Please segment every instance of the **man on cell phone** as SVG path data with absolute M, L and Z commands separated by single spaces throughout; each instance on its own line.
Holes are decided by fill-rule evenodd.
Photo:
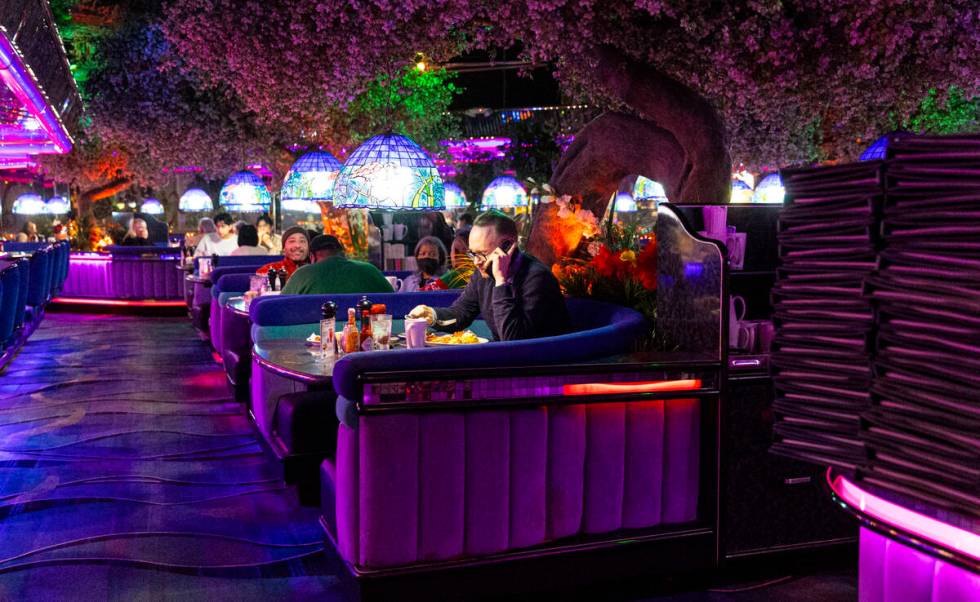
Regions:
M 525 339 L 563 334 L 570 330 L 570 322 L 564 299 L 557 281 L 547 266 L 531 256 L 519 251 L 517 244 L 517 229 L 514 220 L 499 211 L 492 210 L 477 216 L 469 236 L 469 255 L 477 268 L 459 298 L 448 308 L 434 308 L 424 305 L 417 306 L 410 312 L 409 317 L 425 318 L 439 330 L 455 332 L 466 328 L 481 314 L 496 341 L 504 341 Z

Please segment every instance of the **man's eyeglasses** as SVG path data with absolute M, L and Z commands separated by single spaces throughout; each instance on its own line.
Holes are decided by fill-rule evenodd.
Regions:
M 470 251 L 466 251 L 466 256 L 476 265 L 481 265 L 485 263 L 488 259 L 490 253 L 477 253 Z

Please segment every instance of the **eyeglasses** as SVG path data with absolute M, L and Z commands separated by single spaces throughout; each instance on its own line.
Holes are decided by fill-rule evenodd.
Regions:
M 486 263 L 489 257 L 489 253 L 477 253 L 470 251 L 466 251 L 466 255 L 474 264 L 479 265 Z

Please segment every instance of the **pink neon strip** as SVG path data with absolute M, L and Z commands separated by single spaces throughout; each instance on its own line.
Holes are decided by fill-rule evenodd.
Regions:
M 136 307 L 185 307 L 187 302 L 182 300 L 162 301 L 152 301 L 121 300 L 90 298 L 57 297 L 51 301 L 62 304 L 77 305 L 121 306 Z
M 53 146 L 51 150 L 39 152 L 69 153 L 73 147 L 68 133 L 36 83 L 36 80 L 29 68 L 24 63 L 16 49 L 8 38 L 5 31 L 0 31 L 0 80 L 7 86 L 50 136 Z
M 563 396 L 603 394 L 652 393 L 659 392 L 685 391 L 700 389 L 701 385 L 701 379 L 689 379 L 685 380 L 636 382 L 608 383 L 592 383 L 570 384 L 563 385 Z
M 958 551 L 976 560 L 980 560 L 980 535 L 951 525 L 890 502 L 865 491 L 839 474 L 831 481 L 831 486 L 835 493 L 848 504 L 869 516 L 945 548 Z

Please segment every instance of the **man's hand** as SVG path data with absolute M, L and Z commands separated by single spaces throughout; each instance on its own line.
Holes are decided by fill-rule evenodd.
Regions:
M 418 305 L 410 311 L 407 317 L 412 318 L 424 318 L 430 326 L 434 323 L 436 316 L 434 309 L 426 305 Z
M 508 252 L 505 252 L 499 247 L 488 256 L 488 260 L 495 283 L 498 286 L 506 283 L 509 274 L 511 262 L 515 253 L 517 252 L 517 245 L 513 244 Z

